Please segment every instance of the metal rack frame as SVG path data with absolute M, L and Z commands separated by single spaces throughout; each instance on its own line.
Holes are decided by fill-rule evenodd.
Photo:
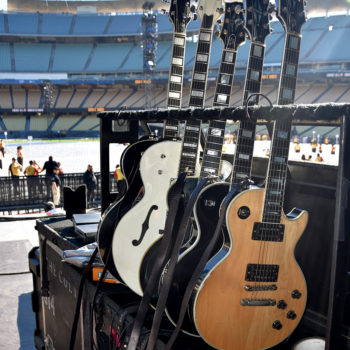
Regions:
M 276 119 L 285 118 L 291 119 L 293 124 L 298 124 L 324 126 L 332 125 L 341 127 L 340 140 L 340 155 L 338 171 L 336 198 L 336 205 L 333 236 L 331 275 L 326 336 L 326 350 L 345 348 L 342 333 L 344 310 L 347 295 L 350 291 L 349 281 L 350 261 L 350 211 L 350 163 L 346 158 L 350 153 L 350 104 L 323 104 L 319 105 L 296 105 L 267 107 L 261 106 L 254 106 L 247 109 L 243 107 L 215 108 L 197 109 L 128 111 L 104 112 L 99 114 L 101 129 L 101 161 L 102 183 L 102 209 L 106 209 L 113 200 L 113 196 L 106 185 L 109 166 L 109 143 L 116 143 L 135 142 L 138 137 L 138 122 L 161 123 L 167 119 L 176 119 L 182 121 L 190 119 L 199 119 L 203 121 L 214 120 L 232 120 L 237 121 L 245 119 L 248 115 L 259 123 L 268 123 Z M 116 120 L 120 124 L 125 123 L 128 127 L 126 131 L 112 129 L 112 125 Z

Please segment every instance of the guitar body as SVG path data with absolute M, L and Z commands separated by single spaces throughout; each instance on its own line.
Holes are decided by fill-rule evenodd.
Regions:
M 181 151 L 181 143 L 173 141 L 162 141 L 150 147 L 143 155 L 140 164 L 140 171 L 142 184 L 141 187 L 144 186 L 144 194 L 141 200 L 123 216 L 117 225 L 113 236 L 112 249 L 114 263 L 119 274 L 122 279 L 133 291 L 139 295 L 143 294 L 140 278 L 140 269 L 143 258 L 152 245 L 162 237 L 166 219 L 167 211 L 167 194 L 172 180 L 176 179 L 178 175 L 178 167 Z
M 194 269 L 197 265 L 203 253 L 211 239 L 212 235 L 215 230 L 218 219 L 221 202 L 228 192 L 229 188 L 229 184 L 224 182 L 217 182 L 209 185 L 204 188 L 199 195 L 194 208 L 194 212 L 195 226 L 197 230 L 197 234 L 196 239 L 190 247 L 180 255 L 179 260 L 176 266 L 168 298 L 166 313 L 170 321 L 175 325 L 178 318 L 182 301 L 185 291 Z M 199 336 L 191 318 L 187 314 L 182 325 L 182 331 L 193 336 Z M 217 242 L 216 247 L 213 251 L 213 255 L 222 248 L 224 241 L 224 234 L 221 239 Z
M 307 293 L 306 283 L 302 272 L 295 259 L 294 252 L 295 246 L 307 224 L 308 214 L 304 211 L 294 210 L 288 217 L 282 212 L 281 224 L 285 225 L 283 241 L 252 240 L 253 229 L 255 221 L 260 223 L 265 193 L 265 189 L 254 189 L 245 191 L 237 195 L 230 205 L 226 214 L 226 220 L 231 242 L 230 250 L 222 260 L 208 273 L 200 284 L 194 302 L 194 318 L 197 330 L 206 342 L 215 348 L 227 350 L 248 350 L 267 349 L 281 342 L 291 334 L 298 324 L 305 310 Z M 252 264 L 259 264 L 261 270 L 251 271 Z
M 127 189 L 123 197 L 111 204 L 103 214 L 99 225 L 97 239 L 100 256 L 110 273 L 119 280 L 121 279 L 114 266 L 112 257 L 108 258 L 108 252 L 111 247 L 114 232 L 116 225 L 121 217 L 130 209 L 143 185 L 142 182 L 139 169 L 141 157 L 142 155 L 149 147 L 157 142 L 155 139 L 143 139 L 127 147 L 122 154 L 120 165 L 127 185 Z

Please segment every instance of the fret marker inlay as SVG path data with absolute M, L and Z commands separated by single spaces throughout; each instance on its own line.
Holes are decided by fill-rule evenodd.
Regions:
M 205 81 L 206 79 L 206 75 L 201 73 L 195 73 L 194 76 L 194 80 L 196 80 Z

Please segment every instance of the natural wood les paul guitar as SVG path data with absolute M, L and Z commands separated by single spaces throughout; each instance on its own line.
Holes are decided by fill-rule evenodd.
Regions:
M 244 350 L 267 349 L 279 343 L 289 336 L 299 323 L 305 309 L 307 293 L 307 286 L 302 272 L 295 259 L 294 249 L 307 224 L 308 213 L 299 209 L 294 209 L 288 215 L 284 215 L 283 204 L 287 172 L 287 166 L 290 138 L 291 122 L 288 117 L 275 122 L 272 140 L 272 147 L 265 189 L 252 189 L 242 192 L 231 201 L 226 216 L 226 223 L 230 235 L 231 245 L 229 253 L 206 276 L 196 296 L 194 314 L 196 327 L 201 336 L 211 345 L 218 349 L 233 350 Z M 301 27 L 305 21 L 304 2 L 297 0 L 285 0 L 278 3 L 278 17 L 286 31 L 286 38 L 280 80 L 278 104 L 291 104 L 294 100 L 301 36 Z

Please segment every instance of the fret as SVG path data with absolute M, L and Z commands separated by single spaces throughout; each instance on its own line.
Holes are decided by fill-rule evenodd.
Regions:
M 174 31 L 171 64 L 169 75 L 168 93 L 167 100 L 167 104 L 168 108 L 181 108 L 182 93 L 183 85 L 184 60 L 186 41 L 186 34 Z M 179 133 L 179 121 L 164 121 L 163 138 L 174 138 L 178 137 Z
M 183 74 L 183 66 L 177 66 L 173 64 L 171 67 L 170 71 L 171 73 L 171 75 L 178 75 L 182 76 Z
M 296 82 L 297 76 L 298 67 L 301 41 L 301 36 L 289 33 L 287 33 L 285 42 L 283 62 L 281 69 L 280 86 L 278 97 L 278 104 L 282 105 L 294 103 Z
M 192 83 L 191 83 L 189 107 L 199 107 L 203 109 L 204 105 L 209 65 L 211 45 L 212 41 L 212 34 L 214 22 L 214 15 L 209 16 L 204 12 L 201 19 L 201 25 L 198 40 L 193 71 Z M 186 122 L 183 148 L 188 152 L 188 149 L 193 148 L 192 152 L 196 151 L 196 156 L 198 153 L 198 148 L 200 136 L 200 130 L 201 124 L 200 120 L 190 120 Z M 217 174 L 218 171 L 214 163 L 206 166 L 204 171 L 205 158 L 203 159 L 200 178 L 204 173 L 213 174 Z M 188 169 L 193 173 L 194 173 L 196 162 L 196 158 L 193 164 L 189 164 L 186 158 L 186 165 L 181 159 L 180 168 L 180 172 Z M 189 142 L 196 143 L 197 148 L 191 147 L 185 147 L 185 143 Z M 191 132 L 192 141 L 189 141 L 187 137 L 189 132 Z M 215 163 L 216 159 L 210 156 L 210 160 L 215 159 Z M 203 10 L 202 6 L 199 10 Z
M 169 89 L 170 91 L 181 92 L 182 90 L 182 84 L 173 83 L 173 82 L 169 84 Z
M 246 78 L 244 92 L 243 105 L 251 93 L 260 93 L 262 75 L 263 69 L 263 65 L 265 53 L 265 45 L 263 44 L 252 42 L 251 44 L 249 58 L 249 63 L 248 68 L 246 74 Z M 256 101 L 251 101 L 257 104 L 259 99 L 254 100 Z

